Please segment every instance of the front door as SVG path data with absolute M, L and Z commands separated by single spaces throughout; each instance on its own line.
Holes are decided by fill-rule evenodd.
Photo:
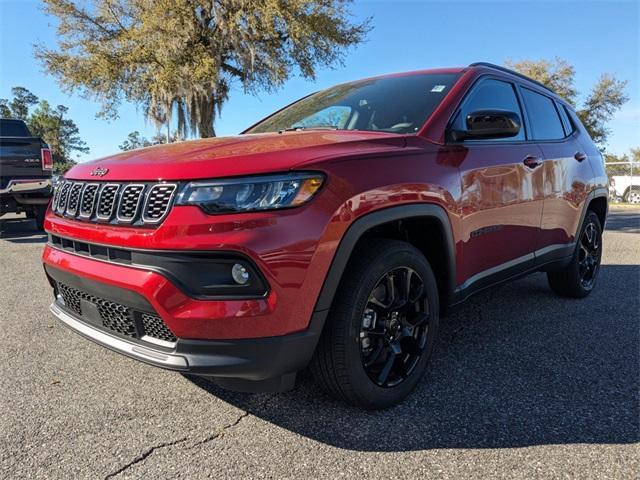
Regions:
M 479 110 L 498 109 L 515 112 L 520 116 L 522 128 L 518 136 L 502 139 L 464 141 L 466 154 L 460 163 L 461 189 L 459 208 L 463 240 L 462 250 L 464 269 L 461 288 L 474 286 L 479 287 L 533 266 L 534 260 L 534 251 L 541 223 L 543 196 L 542 152 L 536 143 L 526 141 L 522 110 L 513 84 L 498 79 L 488 78 L 475 85 L 462 106 L 454 121 L 465 118 L 468 113 Z

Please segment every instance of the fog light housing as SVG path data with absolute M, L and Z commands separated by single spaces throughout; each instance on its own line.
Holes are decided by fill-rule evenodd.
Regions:
M 246 267 L 239 263 L 235 263 L 232 268 L 232 277 L 235 282 L 240 285 L 245 285 L 249 281 L 250 275 Z

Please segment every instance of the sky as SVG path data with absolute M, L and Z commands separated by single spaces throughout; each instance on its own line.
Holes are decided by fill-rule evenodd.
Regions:
M 476 61 L 485 61 L 501 64 L 507 60 L 563 58 L 576 67 L 576 87 L 584 98 L 602 73 L 609 72 L 628 82 L 626 92 L 630 99 L 609 125 L 612 131 L 606 151 L 616 154 L 626 153 L 631 147 L 640 147 L 640 1 L 499 1 L 495 2 L 356 0 L 351 8 L 355 22 L 371 16 L 372 30 L 364 43 L 345 52 L 344 64 L 319 70 L 314 80 L 293 77 L 274 93 L 245 94 L 239 85 L 235 86 L 215 125 L 218 136 L 235 135 L 273 111 L 309 93 L 339 83 L 379 74 L 436 67 L 463 66 Z M 0 0 L 0 98 L 10 98 L 12 86 L 23 86 L 54 105 L 63 104 L 69 107 L 69 115 L 78 125 L 81 136 L 90 148 L 90 153 L 77 158 L 82 162 L 116 153 L 129 133 L 136 130 L 148 137 L 154 136 L 155 129 L 136 105 L 122 104 L 116 121 L 95 118 L 101 106 L 94 100 L 82 98 L 78 93 L 65 93 L 33 56 L 33 44 L 40 43 L 52 47 L 56 45 L 55 19 L 44 15 L 40 2 L 32 0 Z

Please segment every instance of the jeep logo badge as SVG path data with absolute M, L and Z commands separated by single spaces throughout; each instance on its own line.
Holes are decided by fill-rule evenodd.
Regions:
M 90 175 L 93 176 L 97 176 L 101 177 L 107 174 L 109 170 L 108 168 L 102 168 L 98 167 L 91 171 Z

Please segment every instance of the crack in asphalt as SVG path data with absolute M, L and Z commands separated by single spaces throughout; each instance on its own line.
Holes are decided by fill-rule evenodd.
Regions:
M 177 445 L 185 442 L 190 438 L 184 437 L 177 440 L 160 444 L 149 448 L 129 462 L 117 470 L 104 477 L 104 480 L 108 480 L 117 476 L 134 466 L 144 461 L 157 450 Z M 228 430 L 238 425 L 242 420 L 250 415 L 250 411 L 244 411 L 236 420 L 222 427 L 215 433 L 193 444 L 188 448 L 194 448 L 198 446 L 212 441 L 223 436 L 226 432 Z
M 133 466 L 144 461 L 147 458 L 154 452 L 157 450 L 185 442 L 189 437 L 185 437 L 171 442 L 167 442 L 151 447 L 136 457 L 130 462 L 126 464 L 117 470 L 105 476 L 105 480 L 112 478 L 122 473 Z
M 232 423 L 222 427 L 215 433 L 207 437 L 202 440 L 197 442 L 189 447 L 191 449 L 204 444 L 212 441 L 223 436 L 226 432 L 228 430 L 234 427 L 240 423 L 243 419 L 250 415 L 250 411 L 246 411 L 241 415 Z

